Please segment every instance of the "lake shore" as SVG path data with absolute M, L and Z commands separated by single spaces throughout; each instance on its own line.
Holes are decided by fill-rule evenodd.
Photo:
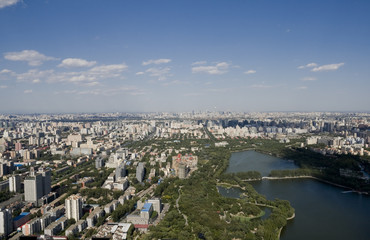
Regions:
M 282 229 L 285 227 L 281 227 L 278 232 L 278 236 L 277 239 L 279 240 L 281 235 Z M 286 220 L 288 221 L 294 219 L 295 218 L 295 214 L 294 212 L 292 216 L 287 218 Z

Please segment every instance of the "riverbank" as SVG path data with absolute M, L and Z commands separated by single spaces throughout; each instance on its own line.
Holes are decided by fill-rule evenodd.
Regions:
M 246 151 L 255 151 L 259 152 L 255 149 L 257 148 L 245 148 L 247 149 L 235 150 L 230 150 L 231 153 L 236 153 Z
M 221 182 L 222 183 L 217 183 L 216 187 L 218 192 L 219 192 L 218 188 L 217 188 L 218 186 L 228 189 L 233 188 L 237 188 L 241 189 L 245 191 L 246 190 L 245 187 L 241 187 L 240 185 L 225 183 Z
M 345 183 L 346 182 L 336 183 L 335 179 L 334 181 L 325 180 L 324 178 L 319 176 L 320 177 L 305 175 L 300 175 L 302 176 L 282 177 L 262 177 L 262 180 L 264 179 L 278 180 L 279 179 L 293 179 L 304 178 L 313 179 L 330 185 L 350 190 L 359 194 L 369 195 L 370 191 L 366 191 L 366 190 L 359 187 L 352 186 L 351 184 L 347 185 L 344 185 Z M 250 151 L 250 150 L 263 154 L 267 154 L 265 155 L 276 157 L 286 161 L 291 161 L 295 163 L 296 165 L 295 161 L 290 158 L 287 158 L 276 152 L 272 152 L 264 149 L 260 149 L 256 147 L 257 148 L 248 148 L 242 151 Z M 243 181 L 250 182 L 257 181 L 261 180 L 261 179 L 247 179 Z M 308 173 L 303 173 L 306 174 L 310 174 Z M 299 168 L 297 169 L 301 169 L 303 168 Z M 234 151 L 237 152 L 239 151 Z
M 277 239 L 280 240 L 280 238 L 282 230 L 284 227 L 282 227 L 278 230 L 278 234 Z M 295 218 L 295 214 L 294 212 L 292 216 L 287 218 L 286 220 L 288 221 L 294 219 Z

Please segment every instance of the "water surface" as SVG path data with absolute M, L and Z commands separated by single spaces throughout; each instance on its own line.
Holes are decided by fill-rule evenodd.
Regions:
M 226 172 L 233 172 L 252 171 L 256 171 L 260 172 L 264 176 L 268 176 L 271 170 L 294 169 L 298 168 L 293 161 L 289 161 L 272 156 L 264 154 L 254 151 L 245 151 L 243 152 L 239 152 L 233 153 L 231 157 L 229 162 L 229 166 Z
M 288 222 L 287 227 L 282 231 L 281 240 L 305 240 L 318 239 L 316 240 L 347 239 L 366 240 L 370 239 L 370 197 L 353 193 L 343 193 L 347 190 L 314 180 L 308 179 L 266 180 L 251 183 L 257 191 L 271 200 L 276 198 L 288 200 L 295 209 L 296 214 L 296 218 Z M 227 172 L 254 171 L 261 171 L 263 176 L 267 176 L 270 171 L 276 169 L 292 169 L 297 167 L 292 162 L 252 151 L 250 151 L 232 154 Z M 234 191 L 228 190 L 233 194 L 229 197 L 237 197 Z M 219 191 L 225 196 L 229 195 Z

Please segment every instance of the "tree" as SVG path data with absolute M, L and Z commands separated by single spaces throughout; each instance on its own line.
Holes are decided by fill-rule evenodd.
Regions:
M 157 218 L 158 214 L 158 212 L 154 211 L 152 211 L 152 213 L 150 217 L 153 221 L 154 220 Z
M 80 238 L 77 238 L 74 234 L 70 234 L 67 236 L 68 240 L 77 240 Z

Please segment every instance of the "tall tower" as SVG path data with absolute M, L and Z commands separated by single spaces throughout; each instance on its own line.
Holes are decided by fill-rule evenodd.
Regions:
M 115 175 L 116 181 L 126 176 L 126 168 L 124 164 L 122 163 L 116 168 L 115 173 Z
M 104 166 L 104 162 L 103 158 L 99 157 L 97 159 L 96 157 L 95 163 L 95 167 L 98 169 L 103 167 Z
M 21 188 L 21 179 L 20 175 L 12 175 L 9 179 L 9 191 L 12 192 L 20 192 Z
M 35 173 L 33 168 L 31 168 L 30 173 L 30 175 L 26 177 L 24 181 L 25 201 L 34 202 L 37 206 L 38 204 L 38 199 L 40 199 L 43 195 L 43 178 L 41 174 L 37 174 Z
M 140 162 L 137 167 L 136 170 L 136 177 L 139 182 L 142 182 L 144 177 L 145 173 L 144 163 L 142 162 Z
M 0 210 L 0 234 L 5 234 L 3 235 L 8 236 L 13 230 L 13 224 L 12 213 L 10 209 L 4 209 Z
M 51 174 L 50 170 L 47 170 L 43 168 L 41 168 L 40 167 L 39 172 L 42 176 L 42 196 L 48 195 L 51 191 Z
M 66 215 L 68 219 L 72 219 L 71 218 L 75 219 L 76 223 L 78 221 L 82 218 L 82 200 L 81 196 L 77 195 L 72 195 L 65 200 Z
M 186 165 L 182 163 L 181 162 L 178 166 L 178 176 L 181 180 L 182 179 L 186 178 Z

